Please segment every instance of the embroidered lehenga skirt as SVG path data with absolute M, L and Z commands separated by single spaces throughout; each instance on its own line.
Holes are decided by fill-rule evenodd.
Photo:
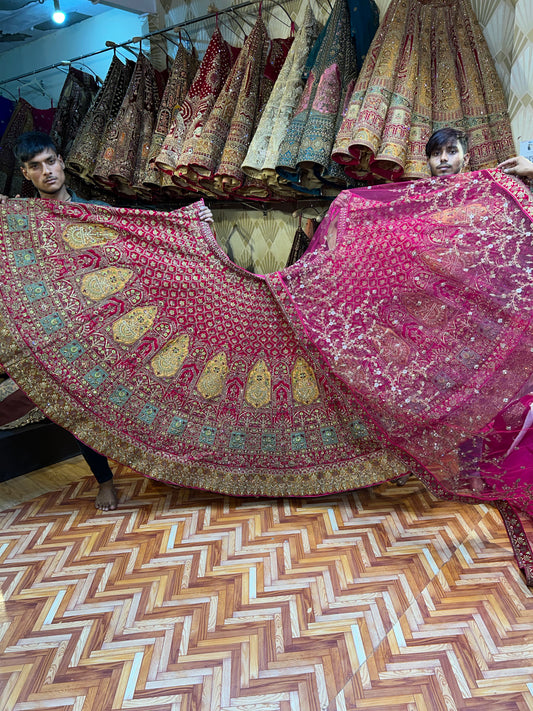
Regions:
M 66 165 L 69 170 L 87 181 L 92 182 L 97 157 L 105 141 L 109 126 L 114 122 L 119 111 L 131 78 L 134 67 L 134 63 L 128 60 L 124 65 L 115 55 L 112 60 L 102 87 L 81 125 L 67 158 Z
M 471 168 L 475 170 L 494 166 L 515 154 L 506 102 L 496 70 L 481 29 L 468 0 L 392 0 L 373 42 L 350 99 L 347 111 L 335 141 L 333 159 L 343 165 L 347 173 L 355 177 L 370 178 L 374 176 L 390 179 L 425 177 L 429 174 L 424 147 L 434 130 L 449 126 L 464 130 L 468 136 Z

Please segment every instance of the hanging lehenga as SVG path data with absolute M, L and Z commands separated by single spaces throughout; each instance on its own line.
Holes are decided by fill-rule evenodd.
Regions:
M 170 130 L 172 123 L 181 109 L 188 90 L 196 74 L 198 67 L 198 61 L 195 49 L 190 54 L 186 49 L 180 42 L 162 98 L 143 173 L 141 175 L 140 180 L 146 187 L 157 190 L 173 185 L 169 176 L 157 168 L 155 161 L 160 153 L 164 141 Z
M 0 361 L 43 412 L 90 446 L 148 476 L 173 483 L 240 495 L 314 495 L 356 488 L 413 472 L 440 496 L 467 501 L 496 501 L 508 524 L 519 563 L 532 583 L 533 561 L 518 516 L 533 513 L 532 370 L 532 244 L 533 198 L 523 185 L 496 170 L 341 193 L 312 241 L 314 248 L 292 267 L 266 277 L 254 275 L 230 263 L 198 216 L 197 204 L 170 214 L 40 200 L 11 200 L 1 210 L 1 318 Z
M 378 26 L 378 10 L 373 0 L 337 0 L 325 28 L 311 54 L 311 66 L 303 94 L 279 150 L 277 170 L 282 179 L 296 189 L 304 192 L 319 193 L 324 184 L 346 186 L 346 177 L 341 167 L 331 161 L 331 152 L 342 117 L 346 97 L 350 92 L 366 52 Z
M 98 92 L 98 85 L 94 77 L 90 74 L 71 66 L 62 89 L 50 131 L 50 135 L 63 159 L 67 157 L 83 120 L 90 108 L 92 103 Z
M 451 126 L 464 130 L 468 136 L 471 169 L 475 170 L 495 166 L 515 153 L 505 98 L 482 31 L 468 0 L 392 0 L 373 43 L 350 99 L 347 111 L 337 136 L 332 157 L 345 167 L 346 172 L 356 177 L 367 178 L 374 176 L 390 179 L 424 177 L 429 174 L 424 147 L 432 132 L 442 127 Z
M 128 59 L 124 65 L 114 54 L 102 87 L 89 111 L 83 120 L 65 163 L 70 172 L 78 175 L 86 181 L 91 181 L 95 168 L 96 159 L 105 141 L 109 126 L 115 121 L 130 81 L 134 66 L 133 62 Z
M 127 91 L 115 120 L 108 125 L 106 135 L 95 162 L 94 180 L 105 187 L 113 188 L 124 194 L 151 194 L 140 182 L 141 173 L 146 161 L 160 100 L 155 70 L 147 58 L 140 51 Z
M 263 75 L 269 46 L 266 26 L 259 16 L 228 77 L 201 130 L 190 145 L 191 150 L 187 162 L 187 180 L 206 194 L 224 195 L 241 186 L 244 180 L 241 165 L 246 152 L 255 118 L 260 91 L 260 80 Z M 177 176 L 182 175 L 182 169 L 180 165 L 176 171 Z
M 182 187 L 191 188 L 189 179 L 194 180 L 196 176 L 189 166 L 195 143 L 228 76 L 236 54 L 224 39 L 217 25 L 212 36 L 196 76 L 188 92 L 181 109 L 174 118 L 159 154 L 155 159 L 155 165 L 161 170 L 171 176 L 175 184 Z
M 298 31 L 272 91 L 269 101 L 261 113 L 261 118 L 253 137 L 242 165 L 243 172 L 250 177 L 265 182 L 269 190 L 277 193 L 284 192 L 283 188 L 279 185 L 275 169 L 277 164 L 280 145 L 287 132 L 289 124 L 304 87 L 304 68 L 310 49 L 318 34 L 318 25 L 310 7 L 307 7 L 302 24 Z

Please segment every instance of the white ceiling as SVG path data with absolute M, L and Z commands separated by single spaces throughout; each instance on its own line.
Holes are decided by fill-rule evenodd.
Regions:
M 106 0 L 102 2 L 87 0 L 59 0 L 61 8 L 66 15 L 66 21 L 61 25 L 57 25 L 50 19 L 54 8 L 53 0 L 38 0 L 31 2 L 24 0 L 0 0 L 0 53 L 4 52 L 40 38 L 56 30 L 78 22 L 106 11 L 110 6 L 138 14 L 152 13 L 156 11 L 156 0 Z

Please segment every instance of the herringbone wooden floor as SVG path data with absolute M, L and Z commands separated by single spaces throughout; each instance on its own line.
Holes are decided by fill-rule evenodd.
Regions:
M 414 479 L 402 488 L 388 486 L 324 498 L 285 500 L 235 499 L 198 491 L 174 489 L 149 481 L 122 467 L 116 474 L 122 500 L 118 511 L 103 513 L 93 509 L 94 483 L 79 463 L 76 479 L 58 491 L 45 493 L 0 513 L 0 703 L 1 711 L 104 711 L 129 708 L 150 711 L 350 711 L 360 709 L 396 711 L 533 709 L 533 593 L 523 584 L 498 512 L 488 506 L 470 506 L 437 501 Z M 14 493 L 9 481 L 0 492 Z

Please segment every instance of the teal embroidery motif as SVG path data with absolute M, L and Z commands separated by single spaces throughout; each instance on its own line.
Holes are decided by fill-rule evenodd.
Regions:
M 112 403 L 119 407 L 121 407 L 128 401 L 132 394 L 130 390 L 123 386 L 119 385 L 112 393 L 109 398 Z
M 36 259 L 35 254 L 33 249 L 21 249 L 19 250 L 14 250 L 13 254 L 15 261 L 15 266 L 18 268 L 22 268 L 26 266 L 32 265 L 36 263 Z
M 60 348 L 61 354 L 65 357 L 68 362 L 73 362 L 80 356 L 84 353 L 84 349 L 82 345 L 77 341 L 73 341 L 68 344 Z
M 64 325 L 60 316 L 56 312 L 40 319 L 40 322 L 47 335 L 49 335 L 61 329 Z
M 216 428 L 209 426 L 204 426 L 200 432 L 199 441 L 200 444 L 213 445 L 215 440 L 216 432 Z
M 8 215 L 7 218 L 9 232 L 18 232 L 23 231 L 28 229 L 28 217 L 21 215 Z
M 37 282 L 24 285 L 24 290 L 30 302 L 33 302 L 41 299 L 47 296 L 48 294 L 45 284 L 42 282 Z
M 93 388 L 97 388 L 108 378 L 108 373 L 104 369 L 99 366 L 96 366 L 84 376 L 85 381 Z
M 307 445 L 304 431 L 298 431 L 291 433 L 291 447 L 293 451 L 299 451 L 307 449 Z
M 184 417 L 174 416 L 170 425 L 167 431 L 170 435 L 181 436 L 185 430 L 187 423 L 187 418 Z
M 350 423 L 350 429 L 355 439 L 362 439 L 367 438 L 369 433 L 365 424 L 359 420 L 355 420 Z
M 159 408 L 148 403 L 144 405 L 138 417 L 138 419 L 148 424 L 152 424 L 159 410 Z
M 276 451 L 276 433 L 263 433 L 261 437 L 261 450 L 264 452 L 272 452 Z
M 322 439 L 324 446 L 328 447 L 329 446 L 333 446 L 338 444 L 338 438 L 336 432 L 334 428 L 330 426 L 321 427 L 321 433 Z
M 246 434 L 243 432 L 236 431 L 231 433 L 229 444 L 229 448 L 235 450 L 239 450 L 244 449 Z

